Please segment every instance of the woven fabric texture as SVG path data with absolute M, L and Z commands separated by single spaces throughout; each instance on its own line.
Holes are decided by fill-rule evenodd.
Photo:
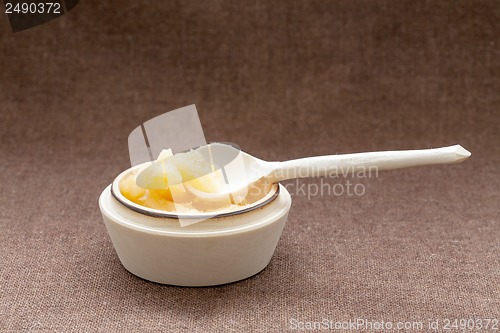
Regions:
M 0 332 L 283 332 L 324 319 L 334 322 L 362 319 L 389 322 L 438 320 L 500 318 L 500 139 L 500 11 L 496 1 L 280 1 L 163 1 L 135 2 L 87 0 L 81 2 L 66 15 L 35 28 L 12 34 L 6 15 L 0 22 Z M 368 151 L 428 148 L 461 143 L 473 156 L 462 164 L 380 172 L 377 177 L 289 181 L 293 202 L 286 226 L 270 265 L 258 275 L 237 283 L 211 288 L 185 288 L 160 285 L 137 278 L 122 267 L 103 224 L 97 202 L 100 192 L 129 164 L 127 136 L 135 127 L 161 113 L 196 103 L 207 140 L 236 142 L 244 150 L 265 160 L 282 160 L 317 155 Z M 358 194 L 313 194 L 315 187 L 358 185 Z

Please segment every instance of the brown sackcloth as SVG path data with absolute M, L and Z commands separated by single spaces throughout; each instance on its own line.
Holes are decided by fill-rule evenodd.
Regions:
M 37 27 L 13 34 L 5 13 L 0 20 L 0 332 L 283 332 L 325 321 L 334 323 L 363 319 L 389 322 L 420 321 L 426 324 L 439 319 L 440 330 L 446 319 L 500 318 L 500 9 L 496 1 L 332 1 L 328 0 L 244 1 L 111 1 L 85 0 L 64 16 Z M 102 190 L 129 164 L 127 136 L 136 126 L 157 115 L 190 104 L 197 104 L 207 141 L 233 141 L 252 154 L 267 160 L 283 160 L 307 156 L 379 150 L 416 149 L 462 144 L 473 156 L 462 164 L 381 172 L 378 177 L 305 180 L 292 184 L 293 205 L 281 239 L 270 265 L 261 274 L 241 282 L 213 288 L 182 288 L 154 284 L 135 277 L 121 266 L 101 219 L 97 201 Z M 341 184 L 347 192 L 347 181 L 358 186 L 358 195 L 312 195 L 315 189 Z

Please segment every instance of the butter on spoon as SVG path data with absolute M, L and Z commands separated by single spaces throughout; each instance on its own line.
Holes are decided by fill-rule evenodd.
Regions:
M 166 149 L 161 152 L 157 160 L 147 165 L 139 170 L 136 180 L 137 185 L 143 188 L 152 190 L 161 189 L 166 189 L 175 185 L 184 184 L 189 184 L 193 188 L 208 192 L 218 192 L 221 186 L 225 185 L 224 178 L 220 170 L 213 161 L 211 157 L 211 147 L 204 146 L 197 149 L 173 155 L 171 149 Z M 219 163 L 229 160 L 227 157 L 222 161 L 223 154 L 217 154 Z M 238 150 L 231 150 L 231 156 L 236 156 Z M 224 149 L 228 145 L 223 145 Z

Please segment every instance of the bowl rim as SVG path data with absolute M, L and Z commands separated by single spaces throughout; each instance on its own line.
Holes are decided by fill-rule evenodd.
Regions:
M 239 210 L 238 208 L 227 211 L 211 212 L 201 212 L 200 214 L 184 213 L 183 212 L 177 213 L 164 211 L 143 206 L 135 203 L 126 198 L 119 189 L 119 184 L 123 177 L 128 174 L 141 167 L 144 164 L 140 164 L 127 169 L 121 172 L 112 182 L 110 190 L 112 196 L 122 205 L 136 212 L 137 213 L 152 217 L 161 218 L 184 219 L 205 219 L 240 215 L 255 210 L 268 204 L 275 200 L 278 196 L 280 192 L 280 187 L 278 183 L 273 184 L 270 191 L 262 198 L 252 204 L 243 206 Z
M 150 235 L 170 237 L 191 238 L 222 237 L 250 232 L 267 226 L 276 223 L 282 219 L 282 217 L 288 215 L 291 205 L 291 196 L 284 187 L 279 196 L 274 202 L 279 202 L 279 207 L 259 219 L 237 226 L 227 226 L 222 229 L 212 230 L 205 230 L 191 229 L 190 226 L 184 228 L 172 230 L 173 229 L 160 229 L 142 224 L 141 222 L 134 217 L 122 215 L 121 209 L 129 209 L 122 205 L 115 199 L 111 193 L 111 184 L 104 189 L 99 198 L 99 207 L 103 216 L 107 229 L 109 223 L 116 224 L 131 230 Z M 152 219 L 156 218 L 141 213 L 139 218 Z M 225 217 L 231 219 L 237 218 L 237 216 Z M 246 217 L 242 214 L 240 218 Z M 220 218 L 218 215 L 215 220 Z M 260 209 L 265 209 L 265 206 Z M 283 186 L 278 184 L 279 187 Z

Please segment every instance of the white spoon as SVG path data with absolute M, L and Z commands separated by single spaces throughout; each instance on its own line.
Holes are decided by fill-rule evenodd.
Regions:
M 213 161 L 217 161 L 220 155 L 222 163 L 215 162 L 216 165 L 224 165 L 223 169 L 228 184 L 216 192 L 207 192 L 201 191 L 185 183 L 186 188 L 200 199 L 208 201 L 216 201 L 223 200 L 231 195 L 236 203 L 244 198 L 250 185 L 258 181 L 264 181 L 268 183 L 274 183 L 289 179 L 297 178 L 318 177 L 353 174 L 360 172 L 390 170 L 425 165 L 460 163 L 469 157 L 471 153 L 459 145 L 433 149 L 373 152 L 310 157 L 280 162 L 270 162 L 259 159 L 228 145 L 219 143 L 213 143 L 206 146 Z M 228 156 L 232 157 L 228 163 Z

